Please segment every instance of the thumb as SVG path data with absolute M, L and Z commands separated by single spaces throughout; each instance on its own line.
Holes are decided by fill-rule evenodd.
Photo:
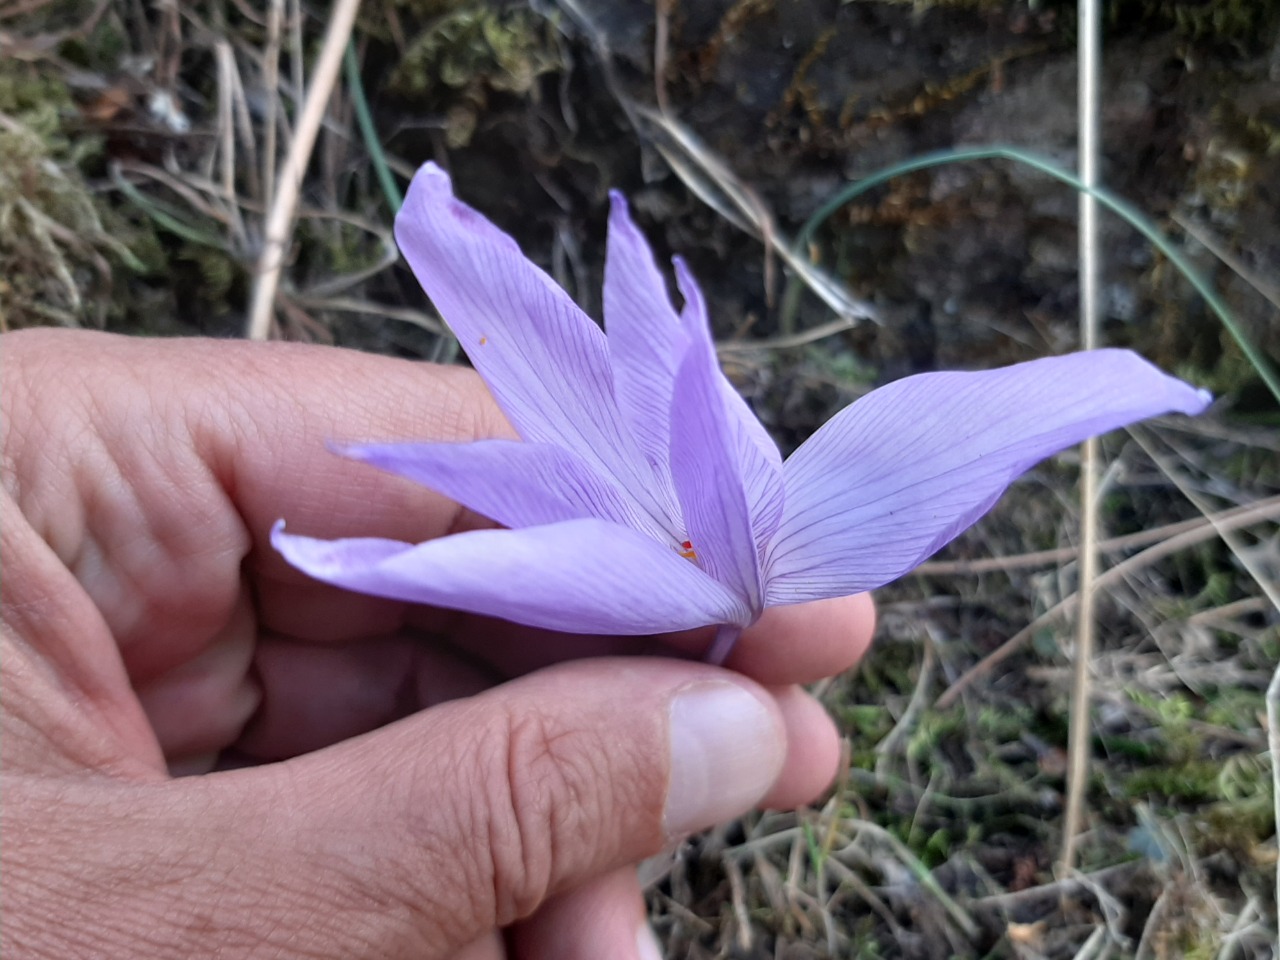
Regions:
M 266 798 L 259 837 L 271 837 L 273 882 L 253 884 L 255 891 L 271 891 L 252 906 L 265 927 L 324 937 L 301 952 L 309 956 L 349 955 L 356 944 L 378 955 L 443 957 L 489 931 L 528 916 L 550 897 L 597 875 L 655 854 L 677 837 L 743 813 L 765 797 L 787 759 L 787 730 L 774 696 L 742 676 L 700 664 L 660 660 L 604 659 L 561 664 L 465 700 L 449 702 L 366 736 L 283 764 L 243 772 L 222 782 L 240 795 L 228 808 L 243 810 L 250 795 Z

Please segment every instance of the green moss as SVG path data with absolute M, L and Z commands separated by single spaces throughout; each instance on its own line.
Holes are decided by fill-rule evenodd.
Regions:
M 107 314 L 113 270 L 123 266 L 138 268 L 140 264 L 104 224 L 103 216 L 77 165 L 101 148 L 94 138 L 71 139 L 63 126 L 74 107 L 65 85 L 21 62 L 0 62 L 0 114 L 9 120 L 0 130 L 0 279 L 0 325 L 8 328 L 42 324 L 77 325 L 102 325 Z
M 558 70 L 562 64 L 546 20 L 526 8 L 495 9 L 488 4 L 464 4 L 437 4 L 450 9 L 435 18 L 411 43 L 403 59 L 390 78 L 391 89 L 424 102 L 431 109 L 446 113 L 449 122 L 446 137 L 452 147 L 464 146 L 470 140 L 479 112 L 491 92 L 528 93 L 539 75 Z
M 964 711 L 958 707 L 945 713 L 926 711 L 921 717 L 916 729 L 904 748 L 906 756 L 928 774 L 936 774 L 949 779 L 953 775 L 950 758 L 965 756 L 965 745 L 969 740 L 971 733 Z
M 948 861 L 954 846 L 954 839 L 948 831 L 943 829 L 938 829 L 931 833 L 925 841 L 921 851 L 921 858 L 929 867 Z
M 1005 743 L 1017 740 L 1032 727 L 1033 716 L 1029 705 L 1021 703 L 1009 703 L 998 706 L 987 704 L 978 711 L 976 724 L 978 735 L 994 743 Z
M 381 238 L 376 234 L 355 224 L 335 219 L 318 218 L 300 221 L 295 233 L 300 249 L 298 269 L 300 273 L 318 278 L 331 279 L 370 269 L 383 261 L 388 251 Z
M 1114 736 L 1100 736 L 1097 743 L 1109 756 L 1129 759 L 1141 763 L 1154 763 L 1161 762 L 1165 756 L 1164 746 L 1132 737 Z
M 194 293 L 201 302 L 211 307 L 215 315 L 227 312 L 234 287 L 242 279 L 244 271 L 228 254 L 221 250 L 193 243 L 183 243 L 176 258 L 193 265 L 200 280 Z
M 1243 730 L 1256 729 L 1259 717 L 1265 713 L 1265 697 L 1261 691 L 1233 688 L 1228 688 L 1216 692 L 1205 708 L 1205 720 L 1210 723 L 1231 729 Z
M 1165 767 L 1150 767 L 1133 772 L 1124 779 L 1123 789 L 1126 795 L 1134 799 L 1156 797 L 1171 801 L 1198 803 L 1211 802 L 1218 797 L 1218 778 L 1222 767 L 1216 762 L 1196 760 Z
M 889 711 L 881 706 L 870 704 L 844 704 L 835 708 L 834 713 L 842 728 L 847 731 L 860 742 L 876 743 L 892 730 L 893 719 Z
M 12 119 L 39 139 L 45 152 L 54 158 L 78 163 L 98 154 L 101 148 L 101 139 L 77 132 L 73 139 L 64 129 L 67 120 L 75 115 L 75 105 L 68 88 L 62 80 L 37 69 L 35 65 L 15 60 L 0 61 L 0 113 Z

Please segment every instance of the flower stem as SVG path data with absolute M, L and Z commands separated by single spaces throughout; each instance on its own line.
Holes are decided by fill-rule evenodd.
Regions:
M 736 625 L 728 624 L 722 624 L 718 626 L 715 638 L 705 657 L 707 663 L 718 666 L 723 664 L 732 650 L 742 632 L 742 628 Z

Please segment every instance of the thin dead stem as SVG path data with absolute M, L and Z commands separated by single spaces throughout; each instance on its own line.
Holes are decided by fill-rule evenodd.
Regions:
M 1215 531 L 1231 551 L 1239 564 L 1254 580 L 1272 605 L 1280 613 L 1280 589 L 1252 557 L 1247 547 L 1235 534 L 1235 528 L 1228 525 L 1211 521 Z M 1133 428 L 1130 433 L 1138 444 L 1177 489 L 1207 518 L 1211 515 L 1211 506 L 1185 482 L 1168 458 L 1157 450 L 1143 429 Z
M 1267 735 L 1273 782 L 1273 807 L 1276 825 L 1280 825 L 1280 664 L 1278 664 L 1266 691 L 1265 700 L 1268 730 Z M 1267 573 L 1261 569 L 1234 531 L 1225 524 L 1215 523 L 1214 529 L 1231 551 L 1242 567 L 1253 578 L 1268 601 L 1276 610 L 1280 612 L 1280 590 Z M 1166 458 L 1138 431 L 1132 431 L 1136 440 L 1185 497 L 1208 517 L 1207 504 L 1181 478 Z M 1280 857 L 1276 869 L 1276 892 L 1277 924 L 1280 925 Z
M 278 190 L 268 215 L 246 331 L 248 339 L 265 340 L 271 331 L 277 292 L 303 180 L 330 97 L 338 77 L 344 52 L 353 28 L 360 0 L 336 0 L 330 15 L 329 24 L 288 152 L 277 177 Z
M 1098 572 L 1099 514 L 1097 504 L 1100 452 L 1097 439 L 1090 437 L 1082 447 L 1080 492 L 1082 521 L 1079 600 L 1069 727 L 1067 792 L 1060 868 L 1067 871 L 1075 869 L 1077 836 L 1082 826 L 1091 742 L 1090 695 L 1090 672 L 1095 640 L 1095 588 Z M 1098 136 L 1098 83 L 1101 52 L 1098 0 L 1079 0 L 1078 59 L 1079 164 L 1081 181 L 1087 188 L 1079 194 L 1079 243 L 1082 347 L 1087 350 L 1099 346 L 1098 319 L 1099 268 L 1096 200 L 1091 190 L 1097 186 Z
M 277 118 L 280 111 L 280 99 L 278 86 L 281 24 L 284 0 L 271 0 L 267 18 L 267 28 L 262 60 L 263 86 L 266 100 L 263 119 L 264 142 L 262 160 L 262 201 L 266 209 L 271 209 L 274 196 L 275 172 L 277 141 Z
M 1272 304 L 1275 308 L 1280 309 L 1280 286 L 1265 280 L 1249 268 L 1216 240 L 1209 236 L 1205 229 L 1193 223 L 1185 217 L 1175 214 L 1171 217 L 1175 223 Z
M 927 562 L 916 568 L 915 574 L 934 576 L 978 575 L 995 572 L 1004 572 L 1066 563 L 1076 559 L 1080 548 L 1071 546 L 999 557 L 991 557 L 968 560 Z M 1216 522 L 1222 522 L 1265 505 L 1280 504 L 1280 495 L 1215 513 L 1100 541 L 1097 546 L 1100 553 L 1114 553 L 1149 545 L 1186 532 L 1204 528 Z
M 753 340 L 734 340 L 717 343 L 717 351 L 722 354 L 729 353 L 749 353 L 791 348 L 805 345 L 854 329 L 860 322 L 855 318 L 847 317 L 840 318 L 798 333 L 770 338 Z
M 237 165 L 236 146 L 235 98 L 237 83 L 237 73 L 232 45 L 224 40 L 218 40 L 214 46 L 218 75 L 218 100 L 217 123 L 219 134 L 219 158 L 220 184 L 227 203 L 230 230 L 236 249 L 244 250 L 246 242 L 245 228 L 241 218 L 235 182 Z
M 666 87 L 666 78 L 668 65 L 669 49 L 670 19 L 675 0 L 658 0 L 655 4 L 654 73 L 654 89 L 655 101 L 659 110 L 664 114 L 669 112 L 670 105 Z
M 906 708 L 891 730 L 875 747 L 877 757 L 875 773 L 882 776 L 886 771 L 886 763 L 892 757 L 898 754 L 904 744 L 915 731 L 920 717 L 928 707 L 928 692 L 932 687 L 936 659 L 935 645 L 931 639 L 923 643 L 923 654 L 914 690 Z
M 1203 524 L 1154 545 L 1109 569 L 1096 580 L 1095 589 L 1104 590 L 1123 581 L 1130 574 L 1177 552 L 1220 535 L 1224 531 L 1240 530 L 1258 523 L 1280 519 L 1280 498 L 1274 497 L 1251 505 L 1227 519 L 1220 519 L 1217 524 Z M 1018 650 L 1040 629 L 1075 609 L 1079 594 L 1071 594 L 1046 611 L 957 678 L 939 698 L 936 704 L 938 709 L 948 709 L 968 687 Z

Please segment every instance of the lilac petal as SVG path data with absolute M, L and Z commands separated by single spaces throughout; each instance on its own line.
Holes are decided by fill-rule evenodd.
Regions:
M 690 342 L 670 301 L 665 284 L 646 241 L 629 216 L 626 200 L 615 190 L 610 195 L 611 204 L 604 283 L 604 313 L 617 403 L 641 450 L 669 481 L 670 413 L 677 368 Z
M 689 629 L 713 623 L 748 623 L 750 616 L 740 600 L 674 551 L 624 527 L 592 518 L 518 530 L 481 530 L 454 535 L 416 545 L 371 538 L 325 541 L 285 533 L 280 522 L 272 532 L 272 543 L 288 562 L 319 580 L 351 590 L 404 601 L 440 606 L 508 619 L 529 626 L 579 633 L 638 635 Z
M 986 372 L 924 374 L 897 381 L 862 398 L 830 420 L 785 463 L 786 497 L 783 519 L 767 560 L 767 602 L 785 604 L 851 594 L 874 588 L 906 573 L 979 519 L 1016 477 L 1040 460 L 1088 437 L 1164 412 L 1200 413 L 1211 400 L 1208 394 L 1164 374 L 1135 354 L 1122 350 L 1102 350 L 1043 359 Z
M 336 448 L 341 454 L 420 483 L 507 527 L 520 528 L 594 516 L 641 530 L 658 540 L 666 536 L 611 480 L 600 476 L 590 465 L 569 450 L 547 444 L 502 440 L 486 440 L 467 443 L 410 443 L 349 445 Z
M 728 380 L 715 361 L 714 379 L 733 433 L 733 440 L 756 541 L 761 554 L 777 529 L 782 514 L 784 489 L 781 455 L 775 443 L 739 393 Z M 692 337 L 704 343 L 714 352 L 706 306 L 701 291 L 684 261 L 678 257 L 673 260 L 679 288 L 685 300 L 682 321 Z
M 569 447 L 604 476 L 613 476 L 656 518 L 665 512 L 654 493 L 651 475 L 623 424 L 614 396 L 605 335 L 546 274 L 527 260 L 511 238 L 453 196 L 450 178 L 434 164 L 425 164 L 413 180 L 395 227 L 397 241 L 423 286 L 513 425 L 525 440 Z
M 676 377 L 671 420 L 671 467 L 675 488 L 679 497 L 688 536 L 700 567 L 744 598 L 756 615 L 763 609 L 759 554 L 741 470 L 737 425 L 729 416 L 718 382 L 723 379 L 708 330 L 696 330 L 700 317 L 689 315 L 690 346 Z

